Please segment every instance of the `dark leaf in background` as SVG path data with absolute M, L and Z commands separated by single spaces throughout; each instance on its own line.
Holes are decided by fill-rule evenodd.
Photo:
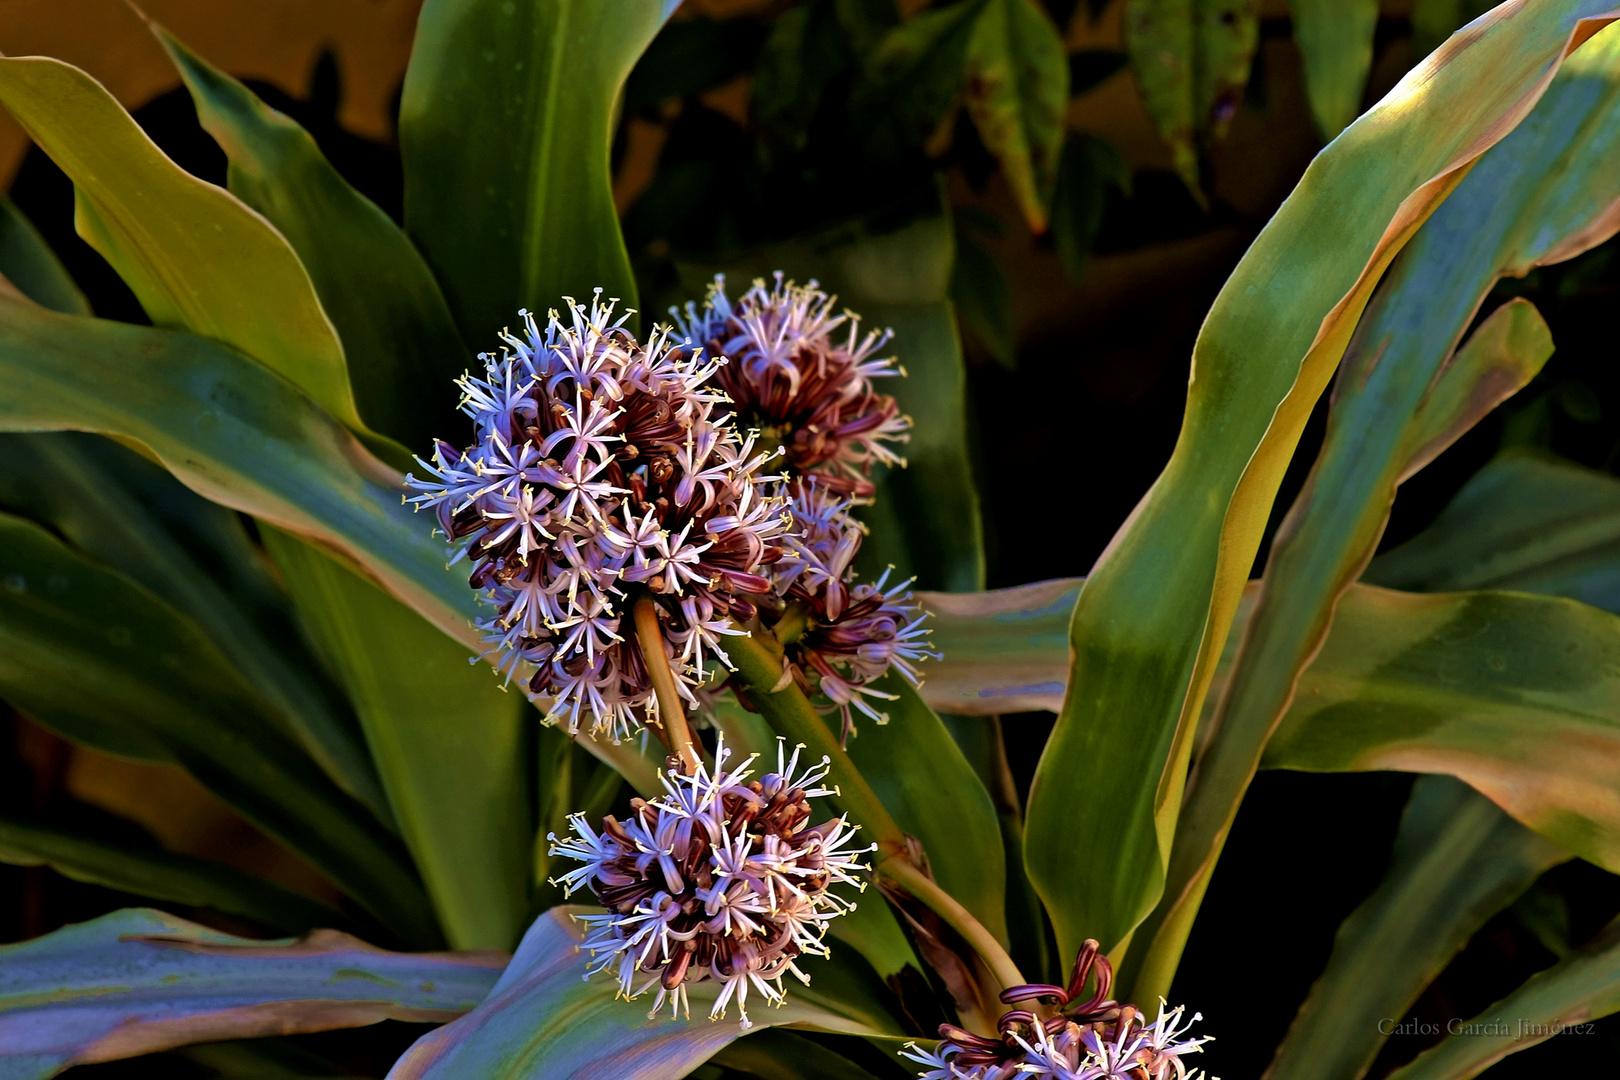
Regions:
M 963 86 L 969 54 L 980 18 L 991 4 L 1002 0 L 959 0 L 948 6 L 926 10 L 887 32 L 867 59 L 851 105 L 857 130 L 863 134 L 863 150 L 874 161 L 892 160 L 906 150 L 920 150 L 939 127 Z
M 721 20 L 694 18 L 668 22 L 640 57 L 625 83 L 622 108 L 627 115 L 652 110 L 667 102 L 698 94 L 754 68 L 767 32 L 763 23 L 745 18 Z
M 1070 91 L 1073 95 L 1078 96 L 1100 85 L 1129 64 L 1129 55 L 1122 51 L 1107 49 L 1082 49 L 1070 54 L 1068 60 L 1070 75 Z
M 1081 279 L 1103 221 L 1110 190 L 1130 194 L 1132 177 L 1128 165 L 1112 144 L 1098 137 L 1084 134 L 1073 134 L 1064 144 L 1052 206 L 1052 234 L 1055 247 L 1069 281 L 1078 283 Z
M 958 318 L 969 327 L 985 350 L 998 362 L 1009 369 L 1015 369 L 1017 349 L 1011 307 L 1011 286 L 992 253 L 975 239 L 972 230 L 959 227 L 956 231 L 956 256 L 952 271 L 950 291 Z

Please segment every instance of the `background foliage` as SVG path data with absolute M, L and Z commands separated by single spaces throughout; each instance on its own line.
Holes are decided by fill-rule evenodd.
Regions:
M 337 204 L 360 239 L 401 221 L 431 267 L 477 265 L 478 238 L 529 228 L 549 185 L 578 180 L 544 155 L 551 128 L 526 126 L 521 84 L 503 90 L 515 111 L 478 116 L 490 139 L 533 145 L 535 168 L 488 201 L 447 187 L 400 193 L 400 160 L 432 161 L 435 133 L 415 108 L 426 97 L 458 94 L 457 71 L 419 70 L 402 92 L 397 140 L 362 140 L 335 120 L 347 77 L 341 57 L 321 59 L 304 88 L 253 87 L 309 131 L 336 173 L 311 165 L 298 191 L 254 186 L 255 163 L 310 150 L 201 69 L 185 69 L 202 108 L 178 90 L 135 111 L 144 130 L 192 175 L 230 189 L 273 222 L 305 261 L 349 353 L 359 419 L 413 448 L 455 422 L 367 394 L 366 352 L 419 354 L 424 379 L 526 293 L 636 283 L 646 312 L 692 297 L 706 274 L 805 266 L 876 323 L 892 325 L 912 348 L 967 363 L 917 365 L 901 394 L 920 436 L 881 503 L 903 519 L 875 532 L 908 540 L 871 551 L 873 563 L 898 562 L 926 588 L 960 591 L 1082 574 L 1171 454 L 1194 334 L 1219 285 L 1318 147 L 1474 11 L 1438 0 L 1407 8 L 1304 2 L 1284 7 L 962 0 L 900 18 L 883 0 L 810 0 L 790 5 L 696 5 L 623 44 L 624 96 L 593 99 L 596 120 L 619 116 L 608 160 L 626 251 L 588 253 L 566 282 L 522 282 L 491 264 L 486 288 L 446 295 L 382 240 L 350 244 L 358 265 L 321 267 L 299 236 L 300 213 Z M 96 574 L 99 594 L 151 621 L 130 633 L 143 642 L 173 638 L 175 613 L 217 612 L 188 655 L 222 654 L 218 665 L 187 665 L 187 685 L 151 702 L 111 686 L 106 699 L 169 724 L 173 739 L 119 747 L 123 760 L 73 747 L 27 719 L 49 703 L 12 700 L 2 845 L 101 840 L 102 875 L 0 866 L 3 938 L 14 941 L 136 901 L 105 851 L 144 843 L 188 886 L 168 906 L 233 929 L 295 931 L 320 922 L 388 941 L 375 920 L 420 928 L 394 944 L 438 945 L 429 899 L 455 945 L 509 946 L 532 912 L 515 879 L 545 876 L 527 842 L 456 865 L 422 860 L 499 821 L 554 822 L 560 809 L 623 797 L 611 772 L 510 715 L 499 729 L 450 739 L 435 752 L 481 782 L 479 802 L 444 806 L 388 745 L 444 731 L 426 691 L 467 673 L 452 642 L 439 672 L 390 670 L 387 636 L 442 642 L 432 627 L 299 540 L 260 531 L 275 561 L 258 580 L 231 578 L 248 560 L 185 581 L 166 576 L 164 552 L 249 543 L 236 516 L 171 510 L 161 472 L 94 439 L 67 435 L 6 444 L 0 504 L 49 527 L 7 524 L 8 549 L 36 544 L 71 575 Z M 1208 1064 L 1226 1076 L 1258 1075 L 1326 961 L 1341 919 L 1373 920 L 1402 868 L 1459 791 L 1398 773 L 1262 772 L 1243 806 L 1171 994 L 1202 1009 L 1220 1036 Z M 1431 526 L 1481 531 L 1465 518 L 1470 479 L 1502 449 L 1529 463 L 1548 452 L 1606 474 L 1620 462 L 1620 396 L 1604 320 L 1620 280 L 1614 244 L 1492 287 L 1479 321 L 1512 296 L 1534 300 L 1558 349 L 1523 390 L 1404 486 L 1368 580 L 1413 591 L 1537 584 L 1498 570 L 1427 565 L 1409 541 Z M 1527 890 L 1508 910 L 1450 930 L 1461 950 L 1412 1008 L 1418 1016 L 1470 1016 L 1588 938 L 1620 908 L 1616 879 L 1587 862 L 1554 860 L 1497 816 L 1482 814 L 1469 843 L 1516 849 L 1499 879 Z M 172 768 L 177 746 L 191 746 L 185 704 L 247 700 L 237 670 L 311 728 L 289 731 L 274 715 L 250 726 L 260 759 L 289 762 L 273 786 L 301 804 L 362 805 L 401 840 L 330 835 L 330 858 L 313 868 L 273 839 L 274 804 L 249 823 Z M 113 239 L 92 249 L 73 232 L 71 185 L 38 151 L 18 171 L 4 229 L 37 228 L 79 282 L 37 298 L 50 307 L 145 323 L 154 299 L 132 293 L 106 265 L 131 258 Z M 278 1075 L 379 1074 L 416 1032 L 381 1030 L 287 1040 L 270 1050 L 207 1046 L 145 1063 L 84 1067 L 84 1075 L 251 1075 L 232 1055 L 282 1055 Z M 1053 717 L 1034 713 L 1001 717 L 1011 829 Z M 1558 1040 L 1495 1067 L 1488 1076 L 1535 1075 L 1602 1060 L 1617 1037 L 1607 1023 L 1591 1038 Z M 376 337 L 328 299 L 348 287 L 396 296 L 417 324 L 397 341 Z M 526 56 L 554 27 L 458 28 L 455 4 L 439 7 L 451 53 L 506 48 Z M 733 1045 L 708 1072 L 771 1076 L 754 1052 L 816 1053 L 807 1037 L 773 1032 Z M 1326 431 L 1326 397 L 1308 422 L 1261 546 L 1256 573 Z M 295 629 L 277 595 L 312 584 L 353 598 Z M 276 749 L 289 740 L 311 749 L 342 785 L 323 788 Z M 1385 1075 L 1428 1043 L 1399 1035 L 1382 1047 L 1369 1075 Z M 1025 970 L 1051 969 L 1050 944 L 1007 926 Z M 275 904 L 219 864 L 267 876 L 303 899 Z M 1581 575 L 1584 601 L 1616 610 L 1601 573 Z M 554 805 L 535 805 L 525 761 L 550 780 Z M 325 880 L 398 909 L 358 910 Z M 420 887 L 392 881 L 408 853 L 423 867 Z M 220 747 L 191 770 L 228 767 L 237 748 Z M 937 499 L 973 477 L 981 502 Z M 207 328 L 209 335 L 247 342 L 260 327 Z M 455 889 L 483 875 L 494 884 L 458 901 Z M 949 720 L 967 747 L 983 730 Z M 1529 505 L 1541 477 L 1510 490 Z M 452 209 L 473 202 L 485 216 L 468 222 Z M 863 733 L 859 754 L 887 752 Z M 320 899 L 342 910 L 295 911 Z

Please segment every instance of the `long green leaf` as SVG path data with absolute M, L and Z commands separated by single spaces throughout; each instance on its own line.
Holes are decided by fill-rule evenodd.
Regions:
M 917 598 L 929 615 L 930 643 L 943 659 L 925 664 L 921 697 L 939 712 L 978 716 L 1060 709 L 1069 665 L 1068 627 L 1083 578 L 1051 580 L 1013 588 L 966 594 L 923 592 Z
M 635 285 L 612 199 L 609 157 L 616 98 L 637 58 L 675 5 L 667 0 L 530 0 L 430 0 L 423 6 L 402 97 L 399 128 L 406 175 L 405 216 L 408 232 L 433 268 L 466 342 L 493 347 L 496 333 L 526 307 L 542 316 L 568 295 L 587 301 L 596 287 L 634 307 Z
M 76 184 L 79 232 L 119 271 L 156 325 L 186 328 L 241 350 L 292 381 L 329 412 L 358 431 L 362 428 L 349 384 L 342 347 L 297 256 L 274 228 L 228 193 L 191 176 L 166 157 L 101 85 L 77 68 L 50 57 L 0 58 L 0 102 Z
M 1424 533 L 1373 560 L 1363 578 L 1370 583 L 1412 591 L 1452 591 L 1469 588 L 1502 588 L 1565 596 L 1620 614 L 1620 479 L 1527 449 L 1501 454 L 1473 476 Z
M 1285 713 L 1299 677 L 1329 630 L 1336 603 L 1376 548 L 1398 484 L 1475 424 L 1480 417 L 1530 381 L 1553 352 L 1550 334 L 1533 305 L 1517 301 L 1499 308 L 1454 355 L 1448 355 L 1450 339 L 1405 332 L 1407 322 L 1442 289 L 1406 287 L 1411 280 L 1398 274 L 1369 314 L 1353 365 L 1345 369 L 1321 455 L 1271 548 L 1264 581 L 1204 736 L 1205 744 L 1180 813 L 1164 899 L 1144 925 L 1153 936 L 1139 969 L 1126 968 L 1125 978 L 1140 978 L 1143 994 L 1165 993 L 1209 880 L 1269 736 Z
M 875 685 L 881 690 L 898 696 L 884 708 L 890 718 L 888 724 L 862 724 L 858 735 L 849 740 L 848 753 L 902 829 L 921 843 L 934 878 L 1005 945 L 1007 938 L 1005 896 L 1006 874 L 997 815 L 987 790 L 938 716 L 901 677 L 889 675 Z
M 329 781 L 297 747 L 264 719 L 263 708 L 204 634 L 158 598 L 117 573 L 81 557 L 35 524 L 0 514 L 0 635 L 0 686 L 15 705 L 71 737 L 84 716 L 104 725 L 111 716 L 144 743 L 154 743 L 243 815 L 302 854 L 386 924 L 410 941 L 433 942 L 438 936 L 427 903 L 400 843 Z
M 1326 970 L 1313 987 L 1265 1075 L 1267 1080 L 1360 1080 L 1386 1041 L 1379 1022 L 1402 1015 L 1484 922 L 1513 901 L 1544 871 L 1569 858 L 1568 854 L 1511 819 L 1489 801 L 1450 777 L 1431 776 L 1418 779 L 1397 835 L 1391 866 L 1382 883 L 1340 926 Z
M 0 1074 L 11 1080 L 46 1080 L 72 1065 L 115 1060 L 199 1042 L 365 1026 L 388 1019 L 442 1023 L 470 1010 L 488 994 L 507 958 L 501 954 L 406 954 L 386 952 L 329 929 L 300 940 L 257 941 L 226 935 L 157 911 L 131 908 L 18 944 L 0 947 Z
M 425 453 L 432 440 L 456 430 L 454 382 L 469 360 L 439 288 L 411 241 L 377 206 L 350 186 L 327 161 L 307 132 L 288 117 L 268 107 L 241 83 L 206 63 L 160 26 L 151 27 L 176 64 L 197 107 L 199 119 L 229 157 L 228 189 L 271 222 L 297 253 L 342 342 L 360 411 L 372 426 Z
M 450 944 L 456 948 L 510 948 L 518 938 L 528 915 L 529 848 L 532 843 L 524 723 L 533 716 L 520 692 L 507 693 L 487 666 L 473 666 L 468 651 L 395 599 L 298 539 L 266 528 L 266 544 L 287 578 L 306 628 L 340 676 L 357 711 L 390 802 Z
M 1403 252 L 1363 318 L 1337 386 L 1323 450 L 1268 555 L 1266 581 L 1230 684 L 1218 700 L 1209 751 L 1199 763 L 1180 815 L 1166 896 L 1147 926 L 1158 932 L 1141 976 L 1146 999 L 1165 991 L 1221 846 L 1272 727 L 1286 708 L 1296 678 L 1327 630 L 1336 597 L 1359 572 L 1378 544 L 1397 485 L 1420 469 L 1494 405 L 1523 386 L 1552 352 L 1552 342 L 1536 311 L 1524 304 L 1500 306 L 1457 353 L 1451 352 L 1499 277 L 1572 256 L 1607 237 L 1620 223 L 1612 209 L 1620 198 L 1620 139 L 1614 133 L 1620 113 L 1620 30 L 1603 31 L 1567 61 L 1530 117 L 1482 160 Z
M 1390 261 L 1481 155 L 1528 115 L 1568 51 L 1607 23 L 1603 6 L 1590 0 L 1530 4 L 1511 0 L 1420 66 L 1313 161 L 1300 184 L 1256 240 L 1217 298 L 1195 347 L 1187 413 L 1171 462 L 1094 568 L 1079 598 L 1071 631 L 1075 660 L 1070 692 L 1034 779 L 1026 840 L 1027 864 L 1053 918 L 1064 954 L 1090 935 L 1118 947 L 1159 899 L 1195 725 L 1288 461 L 1376 283 Z
M 476 598 L 462 574 L 446 568 L 444 544 L 430 535 L 431 524 L 401 503 L 400 477 L 368 453 L 352 435 L 287 381 L 224 347 L 194 335 L 51 313 L 27 303 L 0 295 L 0 362 L 8 392 L 0 398 L 0 429 L 12 431 L 83 430 L 112 435 L 145 446 L 182 482 L 207 498 L 313 540 L 351 560 L 452 637 L 474 644 L 470 621 L 477 611 Z
M 388 1080 L 431 1078 L 528 1080 L 586 1080 L 610 1070 L 615 1080 L 676 1080 L 746 1032 L 735 1020 L 714 1022 L 706 1018 L 718 988 L 712 980 L 689 986 L 693 1018 L 676 1020 L 665 1011 L 650 1019 L 641 1000 L 626 1003 L 616 997 L 617 982 L 606 974 L 582 980 L 587 959 L 577 946 L 583 936 L 570 917 L 578 908 L 556 908 L 540 917 L 526 934 L 511 963 L 483 1005 L 461 1019 L 425 1035 L 397 1062 Z M 899 1035 L 900 1031 L 879 1003 L 863 996 L 857 984 L 839 977 L 835 963 L 811 960 L 802 965 L 813 980 L 808 987 L 795 985 L 781 1008 L 757 1007 L 751 1016 L 756 1031 L 773 1025 L 861 1035 Z
M 91 315 L 89 303 L 37 230 L 8 197 L 0 195 L 0 274 L 26 296 L 47 308 L 68 314 Z
M 298 933 L 321 927 L 343 926 L 351 920 L 331 907 L 224 864 L 153 848 L 134 847 L 50 825 L 0 815 L 0 862 L 22 866 L 45 865 L 72 879 L 162 901 L 207 908 L 256 921 L 274 930 Z
M 1569 600 L 1503 592 L 1415 595 L 1362 586 L 1347 592 L 1321 654 L 1301 678 L 1295 701 L 1267 747 L 1262 767 L 1317 771 L 1390 770 L 1450 774 L 1467 782 L 1518 820 L 1553 842 L 1607 869 L 1620 870 L 1620 652 L 1620 618 Z
M 1373 59 L 1374 34 L 1378 17 L 1378 0 L 1290 0 L 1289 5 L 1293 16 L 1294 39 L 1304 59 L 1306 91 L 1314 121 L 1324 140 L 1332 140 L 1356 117 Z
M 99 436 L 67 432 L 0 436 L 0 505 L 47 526 L 90 557 L 130 577 L 188 616 L 212 641 L 271 710 L 272 716 L 343 789 L 361 801 L 384 823 L 393 819 L 351 710 L 297 639 L 284 600 L 263 565 L 262 552 L 250 541 L 237 514 L 197 496 L 157 466 Z
M 1454 1035 L 1420 1055 L 1412 1063 L 1390 1074 L 1389 1080 L 1469 1080 L 1507 1056 L 1564 1033 L 1591 1035 L 1590 1022 L 1620 1010 L 1620 923 L 1611 923 L 1594 941 L 1548 970 L 1535 974 L 1516 991 L 1479 1016 L 1457 1023 Z

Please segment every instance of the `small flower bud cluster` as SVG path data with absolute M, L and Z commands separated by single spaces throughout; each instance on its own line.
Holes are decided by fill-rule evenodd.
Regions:
M 784 602 L 780 608 L 762 609 L 762 617 L 785 638 L 797 622 L 803 629 L 784 643 L 791 674 L 807 689 L 818 688 L 841 712 L 843 741 L 855 733 L 852 709 L 882 724 L 888 717 L 870 700 L 895 698 L 870 684 L 894 669 L 915 687 L 921 682 L 916 663 L 938 655 L 927 647 L 926 615 L 913 601 L 907 581 L 885 589 L 888 570 L 873 583 L 855 582 L 852 567 L 866 532 L 851 514 L 852 502 L 841 499 L 812 480 L 802 480 L 791 486 L 794 494 L 789 506 L 794 526 L 784 541 L 785 556 L 769 568 L 776 595 Z
M 725 361 L 672 345 L 667 328 L 655 331 L 643 346 L 624 327 L 598 293 L 589 310 L 569 300 L 566 320 L 554 311 L 544 329 L 525 311 L 523 339 L 506 333 L 501 355 L 484 354 L 485 377 L 462 377 L 462 408 L 474 421 L 477 441 L 463 452 L 441 441 L 424 478 L 406 477 L 418 507 L 433 507 L 442 530 L 474 564 L 470 579 L 496 611 L 479 624 L 507 676 L 530 669 L 529 692 L 552 698 L 547 717 L 577 733 L 583 716 L 592 732 L 621 738 L 658 709 L 645 659 L 627 616 L 634 598 L 653 597 L 665 652 L 685 696 L 701 681 L 705 655 L 756 611 L 748 594 L 766 594 L 772 586 L 761 570 L 782 553 L 775 543 L 789 522 L 760 470 L 769 457 L 737 433 L 725 395 L 710 383 Z
M 777 273 L 772 288 L 759 279 L 734 303 L 726 296 L 724 276 L 717 276 L 702 310 L 689 303 L 684 314 L 670 309 L 690 341 L 714 356 L 726 356 L 730 362 L 716 377 L 747 423 L 758 426 L 765 441 L 782 446 L 790 472 L 815 477 L 822 486 L 846 495 L 867 497 L 875 491 L 869 477 L 873 464 L 900 464 L 902 459 L 886 444 L 907 441 L 911 419 L 901 414 L 893 397 L 875 392 L 871 379 L 902 374 L 892 358 L 873 358 L 892 336 L 890 331 L 860 333 L 858 316 L 832 313 L 836 298 L 822 292 L 815 281 L 800 287 Z
M 1210 1037 L 1187 1038 L 1190 1025 L 1202 1018 L 1196 1013 L 1184 1024 L 1182 1006 L 1169 1011 L 1162 1001 L 1157 1019 L 1149 1024 L 1135 1007 L 1111 1000 L 1112 968 L 1094 940 L 1088 940 L 1080 950 L 1068 987 L 1036 983 L 1007 989 L 1000 997 L 1007 1004 L 1038 999 L 1055 1003 L 1055 1014 L 1044 1019 L 1029 1009 L 1013 1009 L 999 1018 L 997 1038 L 976 1035 L 950 1024 L 940 1025 L 940 1043 L 932 1050 L 911 1043 L 901 1055 L 923 1066 L 919 1080 L 1201 1080 L 1202 1072 L 1189 1074 L 1182 1057 L 1200 1051 Z M 1096 976 L 1094 994 L 1082 1001 L 1079 995 L 1093 970 Z
M 666 796 L 652 801 L 632 800 L 632 814 L 624 823 L 606 816 L 598 834 L 580 814 L 570 818 L 574 833 L 561 841 L 552 833 L 551 855 L 575 859 L 582 864 L 559 879 L 568 894 L 587 886 L 607 912 L 577 916 L 590 928 L 584 946 L 595 958 L 589 972 L 614 971 L 623 997 L 634 998 L 657 985 L 652 1016 L 668 1001 L 673 1014 L 688 1007 L 687 986 L 712 979 L 722 986 L 710 1018 L 721 1018 L 734 1000 L 744 1028 L 750 1027 L 745 1005 L 751 988 L 769 1004 L 783 1002 L 783 976 L 790 973 L 807 984 L 810 979 L 794 964 L 797 956 L 827 954 L 822 938 L 830 920 L 855 906 L 829 890 L 837 883 L 865 887 L 854 875 L 865 868 L 857 857 L 873 848 L 850 848 L 855 830 L 838 817 L 810 827 L 811 799 L 831 793 L 818 785 L 827 773 L 827 760 L 799 772 L 799 750 L 786 760 L 779 742 L 777 770 L 751 780 L 754 755 L 727 772 L 728 750 L 720 744 L 713 775 L 701 768 L 689 776 L 673 770 L 663 778 Z
M 761 620 L 784 640 L 789 675 L 808 691 L 819 690 L 841 714 L 843 740 L 854 734 L 856 711 L 882 724 L 889 718 L 873 701 L 895 697 L 870 685 L 894 668 L 915 686 L 920 681 L 915 664 L 929 655 L 922 613 L 910 596 L 909 581 L 887 588 L 887 574 L 871 583 L 856 583 L 854 562 L 866 533 L 852 512 L 857 500 L 875 492 L 869 472 L 874 464 L 904 465 L 888 444 L 907 441 L 910 424 L 892 397 L 874 392 L 872 378 L 903 374 L 892 359 L 872 358 L 891 338 L 889 331 L 860 334 L 856 315 L 832 315 L 834 300 L 813 281 L 801 287 L 777 273 L 770 288 L 760 279 L 734 303 L 727 296 L 723 277 L 716 277 L 703 310 L 689 304 L 684 317 L 674 312 L 691 341 L 730 361 L 717 376 L 745 420 L 784 450 L 792 525 L 782 544 L 788 554 L 769 571 L 777 603 L 761 603 Z

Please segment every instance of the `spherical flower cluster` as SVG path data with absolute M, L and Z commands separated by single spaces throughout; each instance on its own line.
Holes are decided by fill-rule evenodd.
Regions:
M 781 553 L 774 544 L 788 523 L 770 479 L 758 475 L 769 455 L 755 452 L 753 438 L 741 437 L 712 378 L 725 362 L 672 344 L 667 328 L 639 344 L 598 296 L 588 310 L 570 300 L 566 319 L 553 312 L 543 331 L 525 311 L 523 339 L 506 333 L 500 355 L 484 354 L 485 375 L 461 378 L 462 408 L 475 422 L 476 441 L 463 452 L 441 441 L 424 478 L 407 477 L 416 505 L 435 509 L 441 529 L 474 564 L 469 583 L 484 592 L 496 613 L 478 624 L 508 677 L 524 669 L 531 694 L 551 696 L 547 718 L 577 732 L 583 715 L 592 731 L 620 738 L 658 710 L 647 662 L 628 615 L 633 604 L 650 596 L 655 606 L 662 648 L 685 696 L 701 681 L 705 657 L 756 610 L 747 596 L 771 591 L 762 567 Z
M 916 664 L 926 658 L 939 658 L 926 644 L 925 613 L 913 602 L 908 581 L 886 588 L 888 570 L 874 582 L 855 582 L 852 567 L 866 532 L 851 514 L 852 502 L 837 497 L 813 479 L 795 482 L 789 508 L 794 526 L 783 539 L 784 556 L 769 568 L 775 594 L 783 601 L 781 608 L 762 608 L 762 618 L 773 625 L 783 642 L 791 674 L 806 689 L 818 688 L 841 711 L 843 740 L 855 732 L 852 709 L 883 724 L 888 716 L 870 702 L 874 699 L 895 698 L 870 684 L 895 669 L 915 687 L 921 683 Z
M 712 979 L 722 986 L 710 1018 L 721 1018 L 734 999 L 744 1028 L 750 1027 L 745 1005 L 751 988 L 772 1005 L 784 1000 L 783 977 L 790 973 L 807 984 L 810 978 L 795 965 L 797 956 L 827 954 L 822 938 L 830 920 L 855 906 L 829 890 L 837 883 L 865 887 L 854 875 L 865 868 L 858 857 L 874 848 L 850 848 L 855 829 L 838 817 L 810 827 L 811 799 L 831 793 L 818 785 L 827 773 L 828 759 L 799 772 L 799 748 L 786 761 L 779 741 L 777 769 L 751 781 L 753 756 L 728 772 L 723 742 L 717 749 L 713 775 L 701 767 L 688 776 L 672 769 L 663 779 L 666 795 L 653 801 L 632 800 L 632 815 L 624 822 L 606 816 L 598 834 L 580 814 L 570 818 L 574 833 L 561 841 L 552 833 L 551 854 L 578 860 L 582 865 L 558 879 L 568 894 L 587 886 L 607 911 L 578 917 L 590 927 L 584 946 L 595 958 L 588 974 L 614 970 L 622 996 L 632 999 L 657 985 L 652 1016 L 668 1001 L 673 1014 L 688 1008 L 687 986 Z
M 744 423 L 759 427 L 765 442 L 782 446 L 791 472 L 816 476 L 822 485 L 845 495 L 869 496 L 874 489 L 869 477 L 873 464 L 899 464 L 902 460 L 887 444 L 907 441 L 911 419 L 901 414 L 893 397 L 875 392 L 871 379 L 902 374 L 893 360 L 873 357 L 892 337 L 889 331 L 860 334 L 858 317 L 850 313 L 832 314 L 836 298 L 823 293 L 814 280 L 801 287 L 776 273 L 772 288 L 760 279 L 734 303 L 726 295 L 723 276 L 717 276 L 702 310 L 689 303 L 684 314 L 671 309 L 690 342 L 730 361 L 716 380 L 736 404 Z
M 1202 1018 L 1196 1013 L 1185 1023 L 1181 1006 L 1169 1011 L 1162 1001 L 1156 1021 L 1148 1024 L 1137 1008 L 1108 999 L 1113 971 L 1093 939 L 1082 947 L 1067 988 L 1044 983 L 1015 987 L 1001 993 L 1005 1003 L 1042 999 L 1056 1003 L 1055 1013 L 1045 1019 L 1028 1009 L 1013 1009 L 999 1018 L 997 1038 L 981 1037 L 949 1024 L 940 1025 L 940 1043 L 932 1050 L 910 1043 L 902 1055 L 924 1067 L 919 1080 L 1199 1080 L 1203 1073 L 1189 1074 L 1182 1057 L 1200 1051 L 1209 1037 L 1187 1038 L 1190 1025 Z M 1097 975 L 1094 993 L 1084 1001 L 1078 998 L 1092 969 Z

